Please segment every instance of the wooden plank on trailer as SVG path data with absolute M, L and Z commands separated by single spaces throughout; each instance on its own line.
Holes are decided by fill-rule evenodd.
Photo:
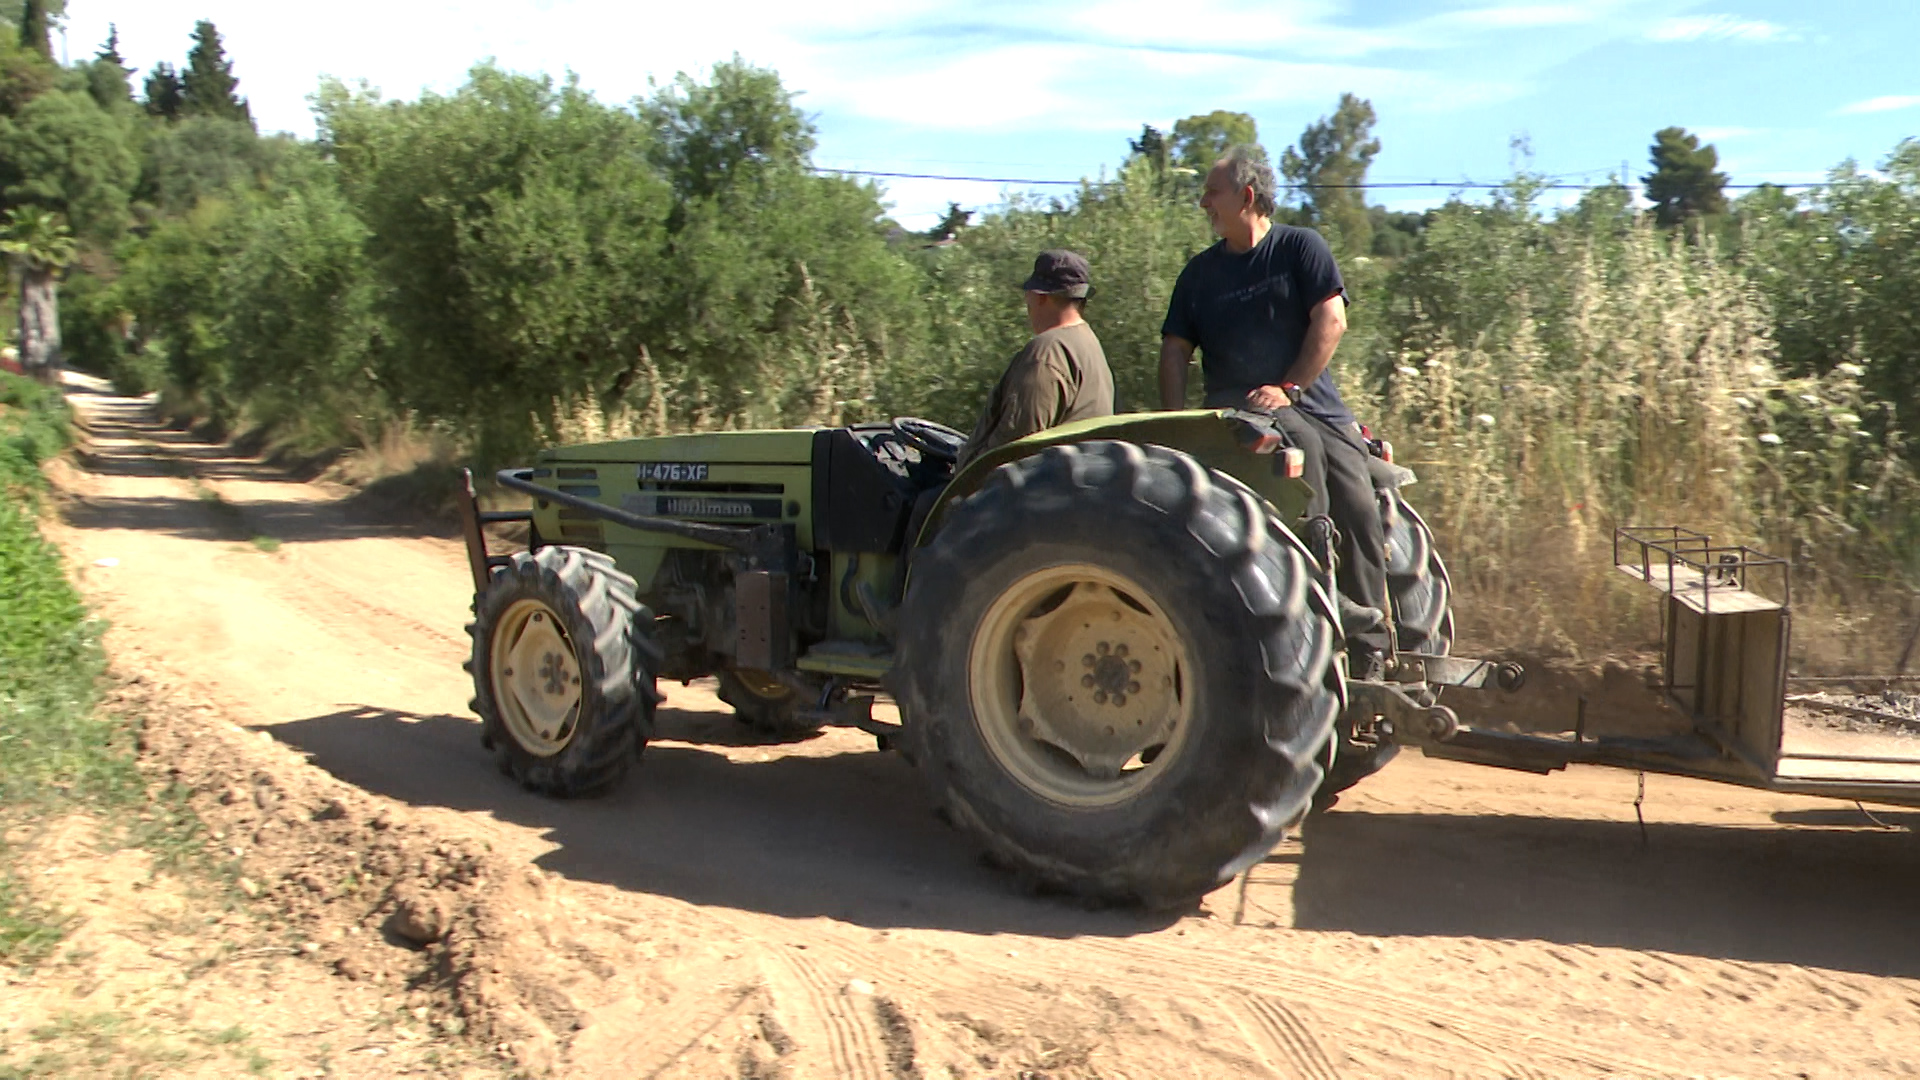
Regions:
M 1693 567 L 1677 564 L 1671 565 L 1671 577 L 1668 564 L 1656 563 L 1644 568 L 1639 564 L 1616 564 L 1618 571 L 1673 597 L 1702 614 L 1734 614 L 1749 612 L 1780 610 L 1782 605 L 1761 595 L 1740 589 L 1733 580 L 1715 580 Z

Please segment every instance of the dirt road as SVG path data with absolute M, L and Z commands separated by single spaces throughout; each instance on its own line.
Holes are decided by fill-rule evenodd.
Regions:
M 757 745 L 703 686 L 670 687 L 658 738 L 626 786 L 603 800 L 563 803 L 528 796 L 498 774 L 481 748 L 462 665 L 470 584 L 456 540 L 354 519 L 335 489 L 300 482 L 154 423 L 140 403 L 87 391 L 75 396 L 95 435 L 56 532 L 111 626 L 109 650 L 241 725 L 266 731 L 322 769 L 441 834 L 544 869 L 554 917 L 490 943 L 504 978 L 542 1003 L 564 1073 L 578 1077 L 1306 1077 L 1848 1077 L 1920 1075 L 1920 814 L 1882 814 L 1883 829 L 1849 806 L 1649 776 L 1644 835 L 1634 818 L 1635 776 L 1593 769 L 1540 778 L 1403 757 L 1198 912 L 1178 918 L 1086 910 L 1021 893 L 934 820 L 908 765 L 849 731 L 786 745 Z

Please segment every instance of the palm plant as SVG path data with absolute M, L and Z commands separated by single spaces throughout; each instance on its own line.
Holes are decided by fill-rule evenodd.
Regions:
M 22 370 L 42 382 L 56 380 L 61 364 L 56 284 L 58 275 L 74 258 L 77 246 L 65 223 L 53 212 L 31 205 L 10 210 L 0 222 L 0 249 L 19 272 L 21 284 L 19 311 L 19 347 Z

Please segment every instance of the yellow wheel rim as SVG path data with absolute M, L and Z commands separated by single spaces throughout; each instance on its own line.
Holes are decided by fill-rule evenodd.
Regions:
M 994 601 L 971 639 L 968 680 L 974 719 L 992 756 L 1020 784 L 1056 804 L 1092 808 L 1122 803 L 1169 770 L 1186 741 L 1192 715 L 1192 669 L 1188 653 L 1172 622 L 1144 588 L 1119 573 L 1089 563 L 1046 567 L 1023 576 Z
M 764 671 L 734 668 L 731 673 L 740 686 L 755 697 L 764 701 L 775 702 L 787 699 L 793 695 L 793 689 Z
M 509 733 L 523 749 L 534 756 L 547 757 L 559 753 L 569 743 L 578 726 L 581 698 L 581 675 L 575 649 L 554 611 L 541 601 L 528 599 L 514 602 L 501 617 L 491 638 L 489 674 L 494 702 Z

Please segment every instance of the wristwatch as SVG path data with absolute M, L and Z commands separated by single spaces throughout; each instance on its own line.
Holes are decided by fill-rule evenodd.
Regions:
M 1282 382 L 1279 386 L 1291 404 L 1298 405 L 1303 395 L 1303 389 L 1293 382 Z

